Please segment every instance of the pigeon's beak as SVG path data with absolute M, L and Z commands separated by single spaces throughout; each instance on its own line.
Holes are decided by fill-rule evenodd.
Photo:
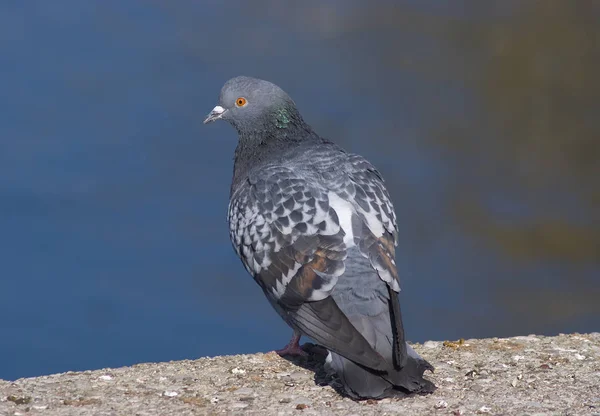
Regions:
M 217 120 L 222 118 L 227 111 L 226 109 L 220 106 L 215 106 L 213 110 L 209 113 L 203 123 L 206 124 Z

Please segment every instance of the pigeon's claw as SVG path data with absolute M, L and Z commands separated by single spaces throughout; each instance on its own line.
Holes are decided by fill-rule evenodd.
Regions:
M 286 355 L 287 356 L 306 356 L 308 355 L 302 348 L 299 343 L 300 337 L 301 339 L 301 335 L 295 331 L 291 339 L 285 347 L 281 349 L 275 351 L 278 355 L 282 356 Z

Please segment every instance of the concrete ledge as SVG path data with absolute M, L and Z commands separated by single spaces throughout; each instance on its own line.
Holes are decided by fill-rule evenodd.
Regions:
M 291 362 L 281 358 L 274 353 L 203 358 L 197 360 L 137 365 L 121 368 L 59 374 L 18 380 L 14 382 L 0 381 L 0 415 L 160 415 L 243 414 L 319 415 L 425 414 L 448 415 L 484 414 L 567 414 L 571 415 L 600 414 L 600 333 L 563 335 L 555 337 L 532 336 L 501 339 L 467 340 L 463 342 L 427 342 L 414 348 L 436 367 L 436 373 L 429 376 L 439 388 L 433 395 L 412 397 L 402 400 L 390 400 L 355 402 L 338 394 L 336 380 L 325 376 L 318 356 Z

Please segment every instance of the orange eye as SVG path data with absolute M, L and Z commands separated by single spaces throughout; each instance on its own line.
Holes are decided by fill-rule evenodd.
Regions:
M 239 107 L 243 107 L 247 104 L 247 100 L 243 97 L 240 97 L 236 99 L 236 106 Z

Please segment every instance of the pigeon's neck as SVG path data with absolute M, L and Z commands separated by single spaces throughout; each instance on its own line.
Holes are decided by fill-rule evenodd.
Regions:
M 239 139 L 234 158 L 234 170 L 232 186 L 232 193 L 238 184 L 245 180 L 250 172 L 272 162 L 279 160 L 291 149 L 302 145 L 308 142 L 316 142 L 323 141 L 302 118 L 296 109 L 279 109 L 250 126 L 235 126 L 238 132 Z

